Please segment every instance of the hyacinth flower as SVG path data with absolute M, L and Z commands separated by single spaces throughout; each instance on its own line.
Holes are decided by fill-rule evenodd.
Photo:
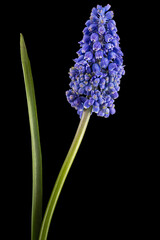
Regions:
M 121 79 L 125 72 L 123 62 L 123 53 L 120 47 L 120 38 L 117 32 L 116 22 L 113 19 L 114 13 L 110 10 L 111 6 L 108 4 L 107 6 L 103 7 L 99 5 L 92 9 L 89 20 L 84 24 L 86 25 L 83 31 L 83 39 L 79 42 L 80 48 L 77 52 L 78 57 L 74 60 L 75 64 L 69 71 L 70 82 L 69 85 L 70 89 L 66 93 L 66 97 L 71 107 L 75 108 L 80 118 L 80 122 L 76 133 L 68 153 L 56 181 L 47 206 L 46 211 L 42 221 L 42 174 L 41 157 L 39 135 L 38 124 L 34 91 L 33 82 L 30 65 L 22 35 L 21 36 L 21 53 L 24 76 L 27 95 L 28 106 L 30 122 L 32 145 L 33 177 L 33 191 L 32 214 L 32 240 L 43 240 L 47 239 L 50 224 L 59 196 L 67 176 L 78 150 L 84 135 L 91 115 L 96 114 L 101 117 L 107 118 L 111 115 L 115 114 L 115 100 L 119 97 L 120 83 Z

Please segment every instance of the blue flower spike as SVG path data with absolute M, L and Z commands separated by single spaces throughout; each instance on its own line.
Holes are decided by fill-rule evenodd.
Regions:
M 115 107 L 114 102 L 118 95 L 119 87 L 121 78 L 125 73 L 123 62 L 123 54 L 119 45 L 120 39 L 119 35 L 117 34 L 117 30 L 116 23 L 113 19 L 114 12 L 110 10 L 111 6 L 108 4 L 107 6 L 103 7 L 99 5 L 91 11 L 90 19 L 86 22 L 86 26 L 83 31 L 83 36 L 82 41 L 79 42 L 80 48 L 77 53 L 79 57 L 75 59 L 75 65 L 70 69 L 69 74 L 71 81 L 69 85 L 71 88 L 66 92 L 66 96 L 69 103 L 74 107 L 81 118 L 84 109 L 86 109 L 92 106 L 92 112 L 96 113 L 98 117 L 101 116 L 107 118 L 115 113 Z

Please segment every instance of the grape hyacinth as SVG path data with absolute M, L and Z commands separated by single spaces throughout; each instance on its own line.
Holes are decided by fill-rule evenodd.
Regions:
M 45 213 L 42 220 L 42 162 L 40 138 L 38 124 L 38 120 L 33 80 L 30 62 L 22 33 L 20 35 L 20 49 L 27 101 L 31 134 L 32 152 L 32 163 L 33 167 L 32 176 L 33 181 L 32 202 L 32 212 L 31 235 L 31 239 L 47 240 L 50 225 L 55 208 L 64 184 L 82 141 L 84 136 L 92 113 L 95 113 L 99 116 L 106 118 L 115 113 L 115 107 L 114 102 L 118 95 L 120 88 L 120 83 L 121 77 L 125 74 L 123 62 L 123 54 L 119 45 L 120 38 L 117 33 L 116 23 L 113 19 L 113 11 L 110 11 L 110 4 L 104 7 L 99 5 L 91 11 L 90 19 L 86 22 L 86 26 L 83 31 L 83 39 L 79 42 L 80 46 L 78 53 L 77 51 L 78 57 L 73 61 L 75 62 L 74 66 L 70 69 L 69 74 L 71 80 L 69 85 L 70 89 L 66 93 L 67 99 L 71 106 L 76 109 L 80 117 L 80 121 L 71 145 L 56 180 L 47 205 Z
M 70 89 L 66 92 L 66 96 L 69 103 L 74 107 L 81 118 L 84 109 L 89 109 L 87 108 L 92 107 L 92 111 L 98 115 L 106 118 L 115 113 L 115 107 L 114 102 L 117 97 L 118 99 L 118 92 L 120 89 L 120 81 L 121 77 L 125 74 L 123 63 L 123 54 L 119 45 L 120 38 L 117 33 L 116 23 L 113 19 L 113 11 L 109 11 L 110 7 L 109 3 L 107 6 L 103 7 L 99 5 L 91 11 L 90 19 L 85 23 L 86 26 L 83 31 L 83 39 L 79 42 L 80 48 L 78 52 L 78 58 L 74 59 L 75 65 L 70 69 L 69 74 L 71 81 L 69 85 Z

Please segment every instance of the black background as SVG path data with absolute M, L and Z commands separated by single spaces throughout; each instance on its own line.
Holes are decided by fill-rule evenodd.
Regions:
M 117 23 L 118 33 L 121 39 L 121 47 L 124 54 L 124 60 L 126 75 L 122 77 L 120 95 L 116 102 L 116 114 L 107 119 L 98 117 L 93 113 L 83 141 L 66 181 L 57 205 L 51 224 L 48 239 L 61 239 L 65 237 L 69 239 L 90 239 L 94 237 L 98 239 L 112 239 L 119 237 L 128 239 L 150 233 L 151 229 L 151 220 L 150 216 L 154 210 L 154 205 L 149 202 L 156 199 L 155 184 L 158 176 L 154 174 L 156 162 L 153 163 L 154 150 L 151 150 L 151 142 L 155 139 L 151 135 L 152 131 L 149 126 L 150 122 L 151 109 L 147 106 L 144 95 L 144 87 L 149 76 L 149 71 L 146 75 L 147 67 L 142 65 L 147 60 L 147 56 L 142 57 L 144 51 L 145 21 L 142 13 L 149 10 L 142 6 L 137 8 L 136 2 L 116 1 L 87 1 L 47 2 L 39 2 L 35 4 L 27 2 L 14 6 L 10 5 L 3 20 L 6 24 L 5 31 L 1 38 L 6 45 L 2 68 L 5 72 L 5 78 L 2 82 L 6 84 L 1 91 L 6 93 L 2 102 L 5 110 L 3 115 L 5 135 L 3 142 L 5 147 L 5 160 L 2 168 L 5 173 L 2 183 L 4 192 L 3 198 L 6 208 L 4 225 L 12 231 L 13 236 L 17 239 L 30 239 L 30 225 L 32 186 L 32 170 L 30 133 L 23 75 L 21 66 L 19 44 L 20 32 L 23 34 L 31 63 L 36 95 L 43 160 L 43 214 L 55 181 L 74 136 L 79 123 L 79 118 L 76 112 L 66 100 L 65 92 L 69 87 L 69 79 L 68 74 L 69 68 L 73 66 L 73 60 L 76 56 L 76 52 L 79 48 L 78 42 L 82 39 L 82 31 L 93 7 L 99 4 L 104 6 L 110 3 L 114 14 L 114 19 Z M 6 230 L 6 239 L 10 232 Z

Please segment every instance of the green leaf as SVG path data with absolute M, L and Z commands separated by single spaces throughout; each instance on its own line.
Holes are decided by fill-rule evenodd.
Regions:
M 32 193 L 32 211 L 31 232 L 31 239 L 34 240 L 38 240 L 42 219 L 42 158 L 40 141 L 37 111 L 35 93 L 30 61 L 28 57 L 27 51 L 23 36 L 24 35 L 20 34 L 20 47 L 21 59 L 23 71 L 25 86 L 27 101 L 29 118 L 30 128 L 31 137 L 32 153 L 32 178 L 33 182 Z

